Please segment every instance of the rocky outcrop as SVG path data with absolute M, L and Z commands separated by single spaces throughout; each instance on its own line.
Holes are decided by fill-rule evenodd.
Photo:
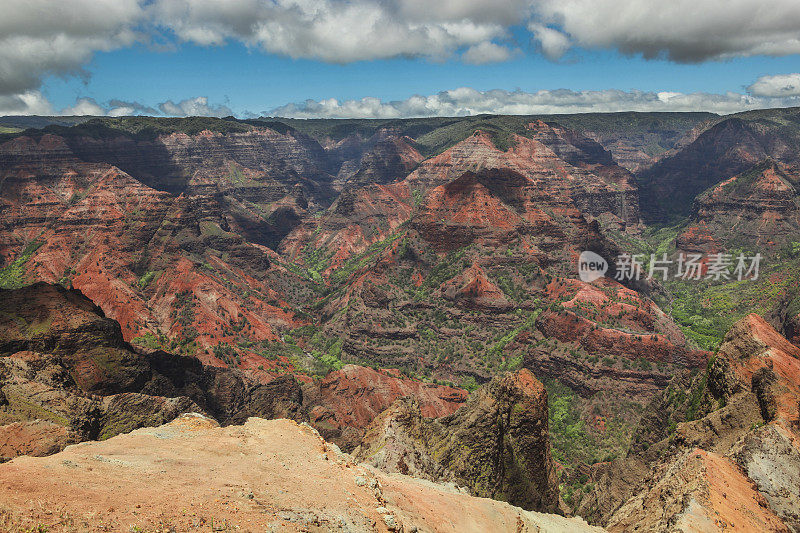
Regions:
M 606 528 L 611 532 L 639 530 L 660 531 L 673 530 L 677 531 L 710 532 L 734 530 L 783 532 L 788 530 L 785 524 L 767 505 L 763 497 L 753 488 L 752 484 L 732 462 L 716 454 L 697 449 L 684 454 L 656 479 L 649 489 L 625 503 L 611 518 Z
M 119 530 L 169 528 L 191 531 L 211 528 L 215 530 L 247 528 L 288 531 L 343 530 L 358 532 L 411 531 L 487 531 L 510 532 L 546 530 L 555 532 L 600 531 L 580 520 L 528 511 L 504 503 L 470 496 L 445 486 L 400 475 L 389 475 L 356 463 L 308 427 L 286 420 L 249 419 L 243 426 L 220 428 L 200 415 L 184 416 L 165 426 L 140 430 L 102 442 L 73 447 L 49 458 L 20 458 L 0 466 L 0 516 L 7 527 L 24 527 L 32 523 L 44 528 L 66 520 Z M 34 508 L 27 506 L 30 500 L 40 503 Z M 59 509 L 58 514 L 45 512 L 55 508 Z
M 475 495 L 503 500 L 527 509 L 553 512 L 558 506 L 557 482 L 548 440 L 547 395 L 542 386 L 527 369 L 499 376 L 473 394 L 465 405 L 450 415 L 436 419 L 424 418 L 418 403 L 406 401 L 398 403 L 373 421 L 354 456 L 388 472 L 400 472 L 435 480 L 451 481 L 467 487 Z
M 502 194 L 506 187 L 525 187 L 526 193 L 533 196 L 528 201 L 540 208 L 552 206 L 558 212 L 558 205 L 567 202 L 587 215 L 621 227 L 636 226 L 639 221 L 635 182 L 629 173 L 614 164 L 610 154 L 595 142 L 562 128 L 539 122 L 529 124 L 530 137 L 512 136 L 512 145 L 506 152 L 498 149 L 490 134 L 480 131 L 441 154 L 425 161 L 404 180 L 411 190 L 428 191 L 458 178 L 468 172 L 479 175 L 498 176 L 495 187 L 501 198 L 507 199 L 511 191 Z
M 204 412 L 224 423 L 240 421 L 255 413 L 266 417 L 283 416 L 300 418 L 301 392 L 296 380 L 279 379 L 265 385 L 259 384 L 239 372 L 204 366 L 194 358 L 181 357 L 158 351 L 147 354 L 136 352 L 124 341 L 119 323 L 104 317 L 100 309 L 76 290 L 40 283 L 13 291 L 1 291 L 0 306 L 0 422 L 18 424 L 6 428 L 18 437 L 5 447 L 20 453 L 49 453 L 75 440 L 106 438 L 144 426 L 160 425 L 190 411 Z
M 89 439 L 103 439 L 141 427 L 161 425 L 186 412 L 202 412 L 224 424 L 243 423 L 249 416 L 309 420 L 323 433 L 349 449 L 359 444 L 365 425 L 400 397 L 416 397 L 427 416 L 442 416 L 453 412 L 466 401 L 466 391 L 418 381 L 350 364 L 319 381 L 301 384 L 292 374 L 261 382 L 240 371 L 204 365 L 195 358 L 178 356 L 161 351 L 136 352 L 124 341 L 119 324 L 103 316 L 102 311 L 78 291 L 42 283 L 11 291 L 0 291 L 0 400 L 0 424 L 9 424 L 9 435 L 17 435 L 3 445 L 4 453 L 51 453 L 71 442 Z M 45 421 L 52 425 L 36 425 Z
M 767 160 L 740 174 L 722 182 L 697 197 L 688 226 L 676 240 L 677 250 L 693 253 L 723 252 L 737 248 L 757 250 L 763 255 L 773 255 L 786 249 L 800 234 L 800 178 L 795 172 L 782 164 Z
M 800 472 L 800 427 L 798 423 L 800 352 L 759 316 L 749 315 L 735 324 L 728 333 L 706 372 L 689 379 L 685 375 L 675 382 L 647 409 L 651 414 L 644 417 L 627 457 L 593 468 L 592 476 L 597 488 L 580 505 L 578 512 L 606 525 L 611 530 L 648 529 L 721 530 L 732 527 L 745 530 L 782 531 L 800 531 L 796 506 L 798 494 L 796 472 Z
M 797 504 L 800 499 L 800 466 L 800 438 L 797 431 L 793 432 L 779 424 L 769 424 L 756 430 L 738 442 L 730 451 L 731 458 L 753 482 L 760 493 L 779 517 L 794 531 L 800 531 L 800 514 Z
M 777 110 L 774 114 L 757 112 L 750 114 L 746 113 L 721 120 L 704 131 L 692 142 L 668 157 L 664 158 L 638 176 L 643 217 L 649 223 L 670 221 L 690 214 L 694 199 L 704 191 L 743 172 L 768 158 L 794 166 L 797 162 L 797 146 L 793 136 L 787 132 L 785 124 L 793 122 L 797 109 Z
M 743 387 L 752 390 L 757 396 L 762 413 L 767 422 L 780 421 L 788 425 L 796 425 L 800 417 L 800 348 L 790 343 L 760 316 L 752 314 L 739 321 L 726 335 L 716 357 L 724 357 L 729 363 Z
M 469 308 L 496 310 L 509 310 L 513 305 L 498 286 L 489 279 L 483 269 L 478 264 L 474 264 L 453 278 L 444 282 L 439 288 L 442 297 Z
M 399 398 L 413 398 L 425 417 L 439 417 L 451 414 L 466 402 L 467 392 L 461 389 L 400 378 L 389 373 L 355 365 L 346 365 L 340 370 L 332 372 L 312 387 L 306 387 L 305 407 L 309 409 L 310 422 L 327 438 L 334 441 L 346 450 L 351 450 L 360 443 L 365 429 L 374 418 L 388 408 Z
M 61 451 L 68 445 L 79 442 L 80 436 L 67 428 L 52 422 L 38 419 L 30 421 L 8 424 L 0 427 L 0 463 L 21 455 L 36 456 L 47 456 Z

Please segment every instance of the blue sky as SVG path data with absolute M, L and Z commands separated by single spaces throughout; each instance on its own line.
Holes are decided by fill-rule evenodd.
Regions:
M 177 100 L 196 95 L 208 96 L 209 101 L 226 104 L 237 113 L 267 111 L 287 103 L 332 98 L 341 100 L 375 96 L 385 100 L 401 100 L 413 94 L 426 95 L 460 87 L 470 87 L 480 90 L 498 89 L 532 91 L 568 88 L 576 91 L 614 89 L 628 90 L 724 93 L 728 91 L 742 92 L 760 76 L 800 72 L 800 56 L 740 58 L 696 64 L 685 64 L 623 56 L 617 52 L 576 50 L 573 57 L 555 63 L 532 50 L 507 62 L 477 65 L 454 61 L 437 62 L 424 58 L 363 61 L 341 65 L 306 59 L 294 59 L 250 50 L 239 42 L 212 48 L 183 43 L 174 51 L 158 52 L 143 46 L 97 54 L 87 67 L 91 77 L 46 77 L 44 91 L 56 107 L 70 107 L 78 97 L 90 97 L 101 103 L 113 99 L 137 101 L 152 106 L 167 100 Z
M 246 111 L 261 112 L 291 102 L 329 98 L 348 99 L 376 96 L 388 100 L 399 100 L 414 94 L 430 94 L 459 87 L 472 87 L 479 90 L 499 89 L 533 91 L 566 88 L 575 90 L 634 89 L 645 91 L 707 92 L 718 93 L 729 91 L 742 92 L 760 76 L 800 71 L 800 56 L 742 58 L 691 65 L 627 57 L 613 51 L 576 51 L 573 58 L 556 62 L 550 61 L 534 51 L 502 63 L 474 65 L 456 61 L 436 62 L 424 58 L 363 61 L 342 65 L 304 59 L 293 59 L 251 50 L 238 42 L 218 47 L 204 47 L 185 43 L 173 51 L 159 52 L 140 45 L 128 49 L 97 53 L 87 67 L 89 78 L 51 76 L 45 79 L 44 92 L 57 107 L 67 107 L 80 97 L 90 97 L 100 102 L 116 99 L 137 101 L 153 106 L 168 99 L 180 100 L 188 96 L 204 95 L 214 102 L 225 103 L 239 114 Z
M 666 7 L 644 0 L 619 3 L 612 0 L 443 0 L 434 10 L 422 0 L 322 0 L 316 3 L 303 0 L 75 0 L 68 4 L 46 0 L 32 0 L 12 8 L 5 24 L 0 20 L 0 113 L 123 114 L 141 112 L 160 114 L 280 114 L 296 116 L 396 116 L 490 112 L 556 112 L 624 110 L 706 110 L 729 112 L 756 107 L 800 105 L 800 4 L 794 0 L 773 0 L 769 11 L 757 12 L 762 3 L 745 0 L 677 0 Z M 407 100 L 414 95 L 424 96 L 425 102 Z

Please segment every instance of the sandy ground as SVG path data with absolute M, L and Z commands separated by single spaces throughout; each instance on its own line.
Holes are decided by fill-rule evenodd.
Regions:
M 489 531 L 571 531 L 594 530 L 578 519 L 528 512 L 501 502 L 470 496 L 448 487 L 400 475 L 387 475 L 364 465 L 358 465 L 310 428 L 288 420 L 249 419 L 245 425 L 220 428 L 200 415 L 186 415 L 164 426 L 139 430 L 101 442 L 80 443 L 47 458 L 21 457 L 0 466 L 0 528 L 4 531 L 122 531 L 127 532 L 238 531 L 450 531 L 454 532 Z

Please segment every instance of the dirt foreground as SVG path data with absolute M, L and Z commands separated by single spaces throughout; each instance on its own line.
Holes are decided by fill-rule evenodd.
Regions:
M 450 531 L 454 532 L 487 531 L 601 531 L 580 520 L 525 511 L 502 502 L 467 495 L 454 488 L 397 474 L 384 474 L 368 466 L 355 464 L 351 457 L 325 441 L 312 428 L 287 420 L 249 419 L 244 425 L 223 427 L 199 415 L 185 415 L 168 424 L 139 430 L 101 442 L 88 442 L 67 447 L 63 452 L 44 458 L 20 457 L 0 466 L 0 529 L 4 531 L 103 531 L 148 532 L 217 531 Z

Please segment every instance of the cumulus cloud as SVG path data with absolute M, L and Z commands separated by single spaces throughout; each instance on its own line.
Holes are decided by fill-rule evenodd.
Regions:
M 443 60 L 465 49 L 472 52 L 461 56 L 467 60 L 480 51 L 494 51 L 494 55 L 482 54 L 500 62 L 511 56 L 499 53 L 495 39 L 510 36 L 511 26 L 526 26 L 540 46 L 542 53 L 553 59 L 559 58 L 572 46 L 616 49 L 625 54 L 640 54 L 647 58 L 665 58 L 679 62 L 696 62 L 754 55 L 782 55 L 800 53 L 800 4 L 795 0 L 773 0 L 757 3 L 752 0 L 674 0 L 670 2 L 655 2 L 651 0 L 442 0 L 435 2 L 424 0 L 242 0 L 236 2 L 214 0 L 156 0 L 148 11 L 162 27 L 174 32 L 181 40 L 202 45 L 218 45 L 230 40 L 236 40 L 269 53 L 341 63 L 404 56 L 420 56 Z
M 183 100 L 177 103 L 169 100 L 158 105 L 159 109 L 166 115 L 181 117 L 190 116 L 203 116 L 222 117 L 235 114 L 230 108 L 221 104 L 208 104 L 208 97 L 196 97 Z
M 47 75 L 69 75 L 80 74 L 84 66 L 96 51 L 113 49 L 132 44 L 137 37 L 132 27 L 140 20 L 144 13 L 137 0 L 72 0 L 68 2 L 54 2 L 47 0 L 27 0 L 23 2 L 5 2 L 0 19 L 0 95 L 22 95 L 29 91 L 38 89 L 42 78 Z
M 158 109 L 138 102 L 113 99 L 104 103 L 99 103 L 93 98 L 83 97 L 77 98 L 74 105 L 59 109 L 55 108 L 40 91 L 29 91 L 20 95 L 0 96 L 0 116 L 11 115 L 44 115 L 67 116 L 103 116 L 114 117 L 140 115 L 185 117 L 190 116 L 207 116 L 220 117 L 233 115 L 233 111 L 225 105 L 208 103 L 208 97 L 197 97 L 184 99 L 176 103 L 170 100 L 157 104 Z
M 796 105 L 800 104 L 800 98 L 790 97 L 775 98 L 729 92 L 724 94 L 606 90 L 598 91 L 546 90 L 534 92 L 496 90 L 480 91 L 470 88 L 460 88 L 427 96 L 415 95 L 404 100 L 385 102 L 373 97 L 341 101 L 334 99 L 289 104 L 273 109 L 265 114 L 273 116 L 296 118 L 390 118 L 448 116 L 462 116 L 482 114 L 544 114 L 590 112 L 644 111 L 695 111 L 702 110 L 725 114 L 751 109 Z
M 306 0 L 293 0 L 222 2 L 215 0 L 159 0 L 152 7 L 153 17 L 162 27 L 172 30 L 181 40 L 202 45 L 219 45 L 229 40 L 237 40 L 266 52 L 297 58 L 316 59 L 336 63 L 399 57 L 426 57 L 438 60 L 446 59 L 461 49 L 483 44 L 485 53 L 492 39 L 508 35 L 508 26 L 523 21 L 529 10 L 529 0 L 475 0 L 465 1 L 453 0 L 431 3 L 420 0 L 320 0 L 313 2 Z M 505 60 L 510 56 L 493 49 L 495 60 Z
M 767 76 L 763 76 L 759 78 L 747 88 L 748 92 L 756 96 L 769 97 L 789 97 L 800 96 L 800 73 L 787 74 Z
M 110 107 L 109 114 L 113 116 L 134 115 L 155 115 L 159 113 L 155 108 L 133 101 L 125 101 L 117 99 L 113 99 L 108 102 L 108 106 Z
M 557 60 L 561 58 L 571 46 L 570 40 L 566 35 L 559 31 L 541 24 L 532 22 L 528 26 L 529 31 L 534 35 L 534 39 L 539 42 L 543 54 L 551 60 Z
M 5 3 L 0 20 L 0 91 L 5 109 L 17 106 L 39 89 L 45 76 L 89 76 L 85 68 L 95 53 L 130 46 L 137 42 L 166 41 L 166 46 L 184 42 L 216 47 L 235 40 L 265 53 L 337 63 L 404 57 L 423 57 L 438 61 L 458 58 L 472 64 L 507 61 L 519 52 L 516 28 L 526 28 L 544 55 L 557 61 L 572 47 L 617 49 L 623 53 L 683 62 L 695 62 L 756 55 L 782 55 L 800 53 L 800 3 L 795 0 L 772 0 L 758 4 L 750 0 L 674 0 L 670 2 L 601 0 L 295 0 L 72 0 L 30 0 Z
M 50 115 L 54 113 L 53 107 L 40 91 L 36 90 L 32 90 L 20 94 L 10 95 L 6 95 L 0 94 L 0 115 Z
M 507 61 L 515 53 L 508 48 L 489 41 L 485 41 L 477 45 L 472 46 L 463 53 L 462 58 L 466 63 L 478 65 L 483 64 Z
M 561 33 L 569 37 L 571 43 L 586 48 L 613 48 L 627 54 L 640 54 L 649 59 L 664 57 L 672 61 L 689 63 L 743 56 L 764 55 L 776 56 L 800 53 L 800 3 L 795 0 L 772 0 L 764 2 L 749 0 L 673 0 L 666 2 L 647 0 L 629 0 L 622 2 L 615 0 L 536 0 L 534 22 L 558 27 Z M 546 53 L 548 40 L 553 36 L 547 31 L 537 34 Z

